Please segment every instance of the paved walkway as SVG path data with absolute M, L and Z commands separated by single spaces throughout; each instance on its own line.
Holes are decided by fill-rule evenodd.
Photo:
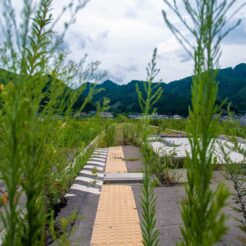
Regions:
M 65 197 L 71 197 L 76 196 L 77 191 L 84 192 L 95 194 L 100 194 L 101 186 L 103 185 L 103 181 L 104 173 L 103 173 L 105 165 L 108 152 L 108 149 L 103 149 L 97 148 L 93 153 L 89 160 L 87 162 L 82 171 L 80 171 L 79 176 L 75 178 L 75 182 L 73 183 Z
M 84 219 L 78 218 L 75 224 L 74 231 L 70 238 L 71 245 L 92 246 L 118 246 L 122 245 L 129 246 L 142 245 L 142 237 L 139 219 L 142 213 L 141 206 L 141 193 L 142 185 L 126 183 L 103 185 L 103 178 L 105 182 L 107 176 L 128 176 L 128 174 L 135 175 L 137 170 L 141 170 L 140 165 L 135 166 L 140 161 L 140 157 L 135 154 L 129 155 L 131 148 L 126 146 L 106 149 L 96 149 L 85 167 L 76 179 L 74 184 L 69 191 L 72 196 L 67 198 L 67 205 L 60 214 L 61 217 L 67 217 L 72 211 L 77 211 L 78 215 L 82 215 Z M 154 188 L 157 200 L 156 209 L 157 227 L 160 231 L 160 245 L 171 246 L 180 241 L 182 237 L 180 233 L 180 227 L 182 224 L 182 219 L 180 215 L 180 202 L 185 198 L 185 191 L 184 186 L 161 187 Z M 242 245 L 238 239 L 242 234 L 237 225 L 238 225 L 234 218 L 240 219 L 240 215 L 230 208 L 225 208 L 226 213 L 229 217 L 228 221 L 229 231 L 218 245 Z M 218 179 L 215 172 L 211 186 L 215 189 L 219 182 L 229 183 L 222 177 Z M 130 173 L 125 170 L 125 164 L 129 172 L 131 172 L 128 167 L 134 166 L 134 173 Z M 107 170 L 106 177 L 104 170 L 103 163 L 107 163 Z M 81 186 L 76 187 L 78 184 L 88 188 L 82 191 Z M 98 192 L 94 193 L 90 188 L 96 188 Z M 94 176 L 95 172 L 95 168 L 97 168 L 97 178 Z M 233 201 L 229 201 L 232 206 Z
M 124 156 L 122 146 L 119 146 L 115 147 L 110 147 L 109 149 L 107 161 L 106 166 L 105 173 L 127 173 L 127 168 L 126 163 L 124 160 Z
M 66 205 L 60 211 L 56 219 L 58 227 L 59 229 L 60 223 L 61 218 L 69 218 L 73 214 L 78 214 L 75 223 L 73 220 L 74 225 L 71 224 L 71 227 L 68 227 L 69 239 L 71 245 L 78 246 L 89 246 L 90 244 L 93 227 L 94 223 L 101 190 L 103 182 L 104 175 L 104 171 L 107 158 L 108 150 L 107 148 L 96 148 L 88 161 L 80 172 L 79 174 L 65 196 L 66 198 Z M 55 246 L 60 244 L 59 240 L 53 244 Z
M 133 193 L 132 189 L 130 185 L 103 185 L 102 188 L 99 200 L 95 222 L 93 227 L 93 231 L 91 241 L 91 246 L 97 246 L 101 245 L 110 246 L 122 245 L 127 246 L 138 246 L 142 245 L 142 237 L 141 228 Z M 124 159 L 123 149 L 120 145 L 119 147 L 110 147 L 109 150 L 106 165 L 105 173 L 127 173 L 127 168 Z
M 142 245 L 142 238 L 140 224 L 138 216 L 135 202 L 131 186 L 127 185 L 103 185 L 101 193 L 92 235 L 91 244 L 93 246 L 105 245 L 112 246 L 120 245 L 131 246 L 138 246 Z
M 107 149 L 96 148 L 92 155 L 84 167 L 76 178 L 74 183 L 70 188 L 65 196 L 67 199 L 67 205 L 59 214 L 58 218 L 67 217 L 74 211 L 83 216 L 83 219 L 77 218 L 75 225 L 75 229 L 71 234 L 70 239 L 71 245 L 92 246 L 124 246 L 138 246 L 142 245 L 142 237 L 140 223 L 132 188 L 128 183 L 124 185 L 103 185 L 104 174 L 113 175 L 127 175 L 127 165 L 122 146 L 118 146 Z

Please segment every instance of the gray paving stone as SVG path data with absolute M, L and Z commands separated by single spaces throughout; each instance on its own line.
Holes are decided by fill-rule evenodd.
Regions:
M 104 179 L 104 183 L 142 183 L 143 181 L 143 174 L 141 173 L 109 173 L 107 174 L 106 172 Z

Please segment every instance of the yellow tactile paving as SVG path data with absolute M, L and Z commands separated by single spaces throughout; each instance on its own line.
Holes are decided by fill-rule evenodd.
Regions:
M 98 206 L 95 222 L 94 224 L 91 242 L 91 246 L 134 246 L 142 246 L 142 237 L 140 225 L 135 202 L 132 190 L 130 186 L 124 185 L 103 185 Z
M 121 146 L 117 146 L 115 147 L 110 147 L 109 150 L 106 165 L 105 173 L 126 173 L 127 171 L 127 169 L 125 161 L 123 160 L 124 158 L 123 150 Z

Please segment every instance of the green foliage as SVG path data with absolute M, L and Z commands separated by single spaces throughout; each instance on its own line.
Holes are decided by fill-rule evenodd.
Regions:
M 107 123 L 106 121 L 103 121 L 99 118 L 95 118 L 85 119 L 79 120 L 71 118 L 66 118 L 68 119 L 64 119 L 59 122 L 57 127 L 59 128 L 57 136 L 57 142 L 61 148 L 73 148 L 78 147 L 78 148 L 88 144 L 106 127 Z
M 105 97 L 106 98 L 103 98 L 101 105 L 100 102 L 97 102 L 96 106 L 98 117 L 100 114 L 100 113 L 104 112 L 108 110 L 109 110 L 110 106 L 109 107 L 110 101 L 110 99 Z
M 49 35 L 51 31 L 45 31 L 46 27 L 50 22 L 50 16 L 47 17 L 51 1 L 42 1 L 32 24 L 32 37 L 30 37 L 30 47 L 24 47 L 26 54 L 26 63 L 21 62 L 21 67 L 22 77 L 5 87 L 1 97 L 4 103 L 1 127 L 3 130 L 1 134 L 1 153 L 4 153 L 3 160 L 1 163 L 1 176 L 6 186 L 9 198 L 9 202 L 3 215 L 5 226 L 7 230 L 4 243 L 7 245 L 19 245 L 22 243 L 25 245 L 40 245 L 40 240 L 44 240 L 44 228 L 46 220 L 44 192 L 47 179 L 46 174 L 50 167 L 50 162 L 45 154 L 49 152 L 46 145 L 47 137 L 43 136 L 50 133 L 51 124 L 44 126 L 41 118 L 36 116 L 39 107 L 39 103 L 42 99 L 40 92 L 44 86 L 45 82 L 43 78 L 45 69 L 45 64 L 47 57 L 47 46 L 46 39 Z M 21 195 L 20 190 L 20 186 L 25 195 L 26 201 L 24 219 L 20 221 L 20 212 L 17 206 Z M 28 79 L 24 76 L 29 72 L 33 76 Z M 12 56 L 12 66 L 17 63 Z
M 160 184 L 165 185 L 171 186 L 176 184 L 179 180 L 181 174 L 177 171 L 179 167 L 181 161 L 174 158 L 175 154 L 175 149 L 173 152 L 169 153 L 163 153 L 162 152 L 161 157 L 159 153 L 155 153 L 152 148 L 149 151 L 149 158 L 151 158 L 151 173 L 155 175 L 159 181 Z
M 239 228 L 246 234 L 246 186 L 245 188 L 246 180 L 246 166 L 245 162 L 246 158 L 246 151 L 236 137 L 238 131 L 238 127 L 231 127 L 235 125 L 235 123 L 232 119 L 233 115 L 230 111 L 230 108 L 228 108 L 229 122 L 230 124 L 227 130 L 229 135 L 228 139 L 230 142 L 224 144 L 220 144 L 220 150 L 221 148 L 223 158 L 226 164 L 226 169 L 228 177 L 232 182 L 234 187 L 235 192 L 233 196 L 235 203 L 233 207 L 236 212 L 239 213 L 240 219 L 238 220 L 239 224 Z M 243 160 L 239 163 L 234 164 L 230 157 L 230 152 L 235 151 L 243 156 Z M 246 242 L 246 236 L 243 238 L 239 238 L 241 241 Z
M 160 70 L 156 68 L 156 63 L 157 49 L 155 48 L 154 50 L 152 59 L 147 68 L 147 82 L 143 84 L 144 88 L 144 93 L 140 90 L 138 85 L 136 85 L 136 90 L 138 95 L 139 105 L 145 117 L 149 116 L 151 110 L 156 103 L 160 98 L 162 94 L 162 88 L 158 85 L 153 86 L 153 81 L 155 77 L 156 77 Z
M 113 146 L 115 142 L 115 126 L 114 124 L 109 127 L 107 128 L 106 126 L 105 135 L 107 135 L 106 140 L 107 146 Z
M 111 108 L 110 111 L 117 113 L 123 113 L 128 114 L 134 112 L 141 112 L 140 106 L 138 104 L 137 93 L 135 89 L 137 84 L 142 93 L 144 90 L 143 81 L 136 81 L 134 80 L 125 85 L 119 85 L 115 83 L 107 81 L 101 84 L 97 84 L 94 89 L 97 93 L 93 96 L 92 100 L 86 110 L 96 109 L 97 102 L 101 102 L 105 97 L 109 99 Z M 238 114 L 246 110 L 246 64 L 240 64 L 233 68 L 218 69 L 218 73 L 216 79 L 218 82 L 218 95 L 217 102 L 218 104 L 226 99 L 227 101 L 232 103 L 233 110 Z M 188 77 L 180 80 L 171 82 L 167 84 L 163 82 L 155 84 L 162 88 L 165 92 L 165 96 L 161 96 L 158 102 L 155 103 L 156 111 L 160 114 L 172 115 L 176 114 L 184 116 L 188 116 L 188 108 L 190 104 L 192 77 Z M 12 81 L 13 75 L 9 72 L 0 69 L 0 83 L 6 84 L 7 82 Z M 86 92 L 80 96 L 74 106 L 76 110 L 81 106 L 85 99 Z
M 151 125 L 156 126 L 160 129 L 157 130 L 161 133 L 166 130 L 171 130 L 169 129 L 180 131 L 184 131 L 186 130 L 187 120 L 185 119 L 161 119 L 157 120 L 151 120 L 150 123 Z
M 233 68 L 230 67 L 222 69 L 218 69 L 216 79 L 218 82 L 218 95 L 217 102 L 218 104 L 226 99 L 228 102 L 232 102 L 233 111 L 237 113 L 245 111 L 246 107 L 246 64 L 245 63 L 237 65 Z M 144 95 L 144 81 L 135 80 L 131 81 L 128 84 L 120 85 L 108 80 L 103 83 L 96 85 L 96 89 L 101 90 L 93 98 L 93 104 L 96 102 L 101 101 L 106 97 L 110 99 L 111 111 L 118 113 L 136 113 L 141 112 L 135 88 L 137 85 Z M 191 91 L 192 77 L 188 77 L 180 80 L 169 82 L 171 83 L 157 82 L 153 84 L 156 86 L 161 87 L 165 94 L 165 96 L 161 96 L 155 105 L 156 111 L 160 114 L 172 115 L 176 114 L 184 116 L 188 116 L 188 108 L 191 104 Z M 0 82 L 1 80 L 1 73 L 0 75 Z
M 126 124 L 123 124 L 122 129 L 123 145 L 127 145 L 132 144 L 138 146 L 140 145 L 140 131 L 139 124 L 128 123 L 124 123 Z
M 85 218 L 79 218 L 79 217 L 78 213 L 74 212 L 72 212 L 69 216 L 60 218 L 59 221 L 58 226 L 55 222 L 55 220 L 51 220 L 50 226 L 49 227 L 49 231 L 53 242 L 55 241 L 56 244 L 62 246 L 67 246 L 71 245 L 69 239 L 74 233 L 74 227 L 73 227 L 76 221 L 80 219 L 82 220 Z
M 246 127 L 244 126 L 240 126 L 240 121 L 229 117 L 227 120 L 223 121 L 218 124 L 218 133 L 222 135 L 232 136 L 243 137 L 241 138 L 246 138 Z M 233 129 L 233 133 L 232 131 Z
M 1 154 L 0 163 L 0 178 L 4 183 L 8 196 L 8 200 L 1 211 L 1 219 L 6 230 L 3 239 L 3 245 L 45 245 L 48 237 L 47 226 L 50 216 L 50 209 L 58 202 L 74 175 L 82 164 L 82 156 L 75 163 L 65 170 L 69 157 L 61 156 L 61 147 L 82 147 L 78 140 L 74 138 L 69 142 L 70 129 L 75 123 L 69 120 L 73 107 L 78 95 L 84 90 L 85 86 L 76 91 L 64 85 L 58 77 L 65 81 L 71 86 L 72 75 L 77 71 L 76 76 L 81 77 L 85 71 L 76 68 L 79 64 L 74 63 L 70 66 L 66 66 L 65 52 L 58 49 L 62 41 L 62 37 L 57 37 L 52 30 L 57 20 L 52 20 L 51 9 L 52 0 L 39 0 L 37 8 L 33 10 L 32 1 L 23 1 L 23 17 L 19 29 L 16 22 L 15 13 L 10 1 L 5 0 L 0 2 L 5 15 L 1 16 L 3 38 L 3 45 L 0 49 L 0 63 L 3 68 L 11 72 L 13 76 L 0 91 L 1 110 L 0 115 L 0 150 Z M 80 3 L 76 6 L 72 4 L 63 10 L 70 9 L 71 21 L 64 26 L 63 37 L 68 26 L 73 22 L 75 13 L 84 6 Z M 88 140 L 97 132 L 92 130 L 89 137 L 85 136 Z M 90 98 L 80 107 L 81 111 Z M 67 124 L 66 130 L 61 127 Z M 85 73 L 83 78 L 87 78 Z M 93 67 L 90 71 L 94 71 Z
M 240 165 L 238 164 L 234 165 L 232 164 L 228 164 L 227 166 L 227 170 L 230 179 L 233 183 L 236 193 L 234 196 L 234 200 L 235 204 L 234 208 L 236 212 L 240 214 L 241 218 L 238 222 L 239 222 L 239 227 L 245 234 L 246 232 L 246 190 L 245 186 L 246 180 L 245 176 L 246 174 L 245 164 Z M 246 159 L 245 150 L 244 152 L 244 156 Z M 246 241 L 246 235 L 243 240 Z
M 195 44 L 180 32 L 167 16 L 167 11 L 163 11 L 164 20 L 169 28 L 174 34 L 183 47 L 194 60 L 194 75 L 192 84 L 191 101 L 192 106 L 189 112 L 188 129 L 191 148 L 191 155 L 186 162 L 188 183 L 186 186 L 187 197 L 182 205 L 182 216 L 184 224 L 181 230 L 183 238 L 181 245 L 213 245 L 218 242 L 226 231 L 225 221 L 226 217 L 222 212 L 224 206 L 229 195 L 228 191 L 223 185 L 219 185 L 215 191 L 211 191 L 210 184 L 213 171 L 212 162 L 213 148 L 216 135 L 216 120 L 213 116 L 219 111 L 216 105 L 218 86 L 215 81 L 217 74 L 217 68 L 220 55 L 220 50 L 219 46 L 221 41 L 240 21 L 230 28 L 224 31 L 227 20 L 226 14 L 236 1 L 227 2 L 226 0 L 218 1 L 209 1 L 203 0 L 195 3 L 195 7 L 190 1 L 183 0 L 185 11 L 193 25 L 189 24 L 175 1 L 171 1 L 164 0 L 167 7 L 172 11 L 195 40 Z
M 154 192 L 154 187 L 152 183 L 151 176 L 151 160 L 149 154 L 148 138 L 150 131 L 150 116 L 153 111 L 153 107 L 160 97 L 162 93 L 162 89 L 155 86 L 153 86 L 153 81 L 156 76 L 159 72 L 159 69 L 156 69 L 156 65 L 157 49 L 154 49 L 153 56 L 151 61 L 148 65 L 147 69 L 147 81 L 144 85 L 144 92 L 143 94 L 137 85 L 136 89 L 138 96 L 139 104 L 143 112 L 143 117 L 141 122 L 140 135 L 141 143 L 141 148 L 144 158 L 144 177 L 141 201 L 141 205 L 143 213 L 141 224 L 143 237 L 143 245 L 148 246 L 159 245 L 159 231 L 156 227 L 156 213 L 155 209 L 156 205 L 156 200 Z
M 156 203 L 156 199 L 154 193 L 154 188 L 151 179 L 151 174 L 149 168 L 145 168 L 144 177 L 143 189 L 141 201 L 141 205 L 143 213 L 142 215 L 143 217 L 141 225 L 142 229 L 143 239 L 143 244 L 146 246 L 154 246 L 159 245 L 159 230 L 156 229 L 156 208 L 155 210 Z
M 53 135 L 52 138 L 56 145 L 50 145 L 49 148 L 53 151 L 52 167 L 52 171 L 49 177 L 49 182 L 47 186 L 47 205 L 51 210 L 55 207 L 61 202 L 63 202 L 63 196 L 66 191 L 73 181 L 78 174 L 82 167 L 86 162 L 90 155 L 92 149 L 88 149 L 84 154 L 84 149 L 91 141 L 95 139 L 97 135 L 102 132 L 106 124 L 96 119 L 80 120 L 72 118 L 67 118 L 62 120 L 61 119 L 57 120 L 57 123 L 53 129 L 57 135 L 55 136 L 53 131 Z M 51 158 L 51 154 L 49 157 Z
M 103 134 L 103 139 L 101 144 L 100 145 L 100 146 L 104 146 L 109 147 L 114 145 L 115 139 L 115 125 L 113 124 L 108 124 L 105 129 L 105 130 Z

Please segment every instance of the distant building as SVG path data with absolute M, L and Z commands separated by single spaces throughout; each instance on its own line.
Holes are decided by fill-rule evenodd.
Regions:
M 114 118 L 114 115 L 112 113 L 108 112 L 103 112 L 99 114 L 101 115 L 100 116 L 104 118 Z
M 244 116 L 240 118 L 240 126 L 246 126 L 246 116 Z
M 149 115 L 149 118 L 154 120 L 157 119 L 158 119 L 158 115 L 156 114 L 153 114 Z
M 182 119 L 183 117 L 179 115 L 176 114 L 175 116 L 174 114 L 172 118 L 175 119 Z
M 75 117 L 79 118 L 83 118 L 88 116 L 86 112 L 79 112 L 81 113 L 77 113 L 76 112 Z
M 160 119 L 168 119 L 170 117 L 167 115 L 157 115 L 157 118 Z
M 221 116 L 220 119 L 222 121 L 226 121 L 230 120 L 229 116 L 225 115 L 226 116 Z
M 166 119 L 171 118 L 167 115 L 162 115 L 156 114 L 145 116 L 143 114 L 139 114 L 137 113 L 135 114 L 130 114 L 129 113 L 128 118 L 133 119 L 142 119 L 146 118 L 155 120 L 156 119 Z
M 89 111 L 88 114 L 89 116 L 93 116 L 96 115 L 96 111 Z
M 141 115 L 139 114 L 130 114 L 129 113 L 128 118 L 133 119 L 140 119 L 141 117 Z

